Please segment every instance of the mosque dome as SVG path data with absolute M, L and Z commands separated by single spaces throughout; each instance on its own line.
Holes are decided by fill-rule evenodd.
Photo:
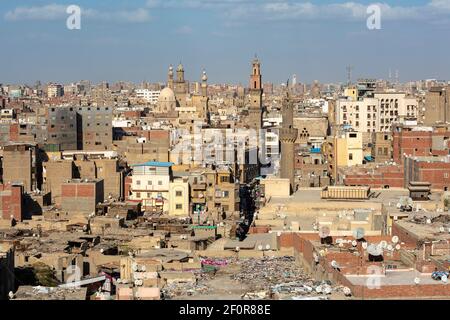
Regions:
M 171 88 L 167 87 L 160 92 L 158 102 L 175 102 L 176 100 L 174 92 Z

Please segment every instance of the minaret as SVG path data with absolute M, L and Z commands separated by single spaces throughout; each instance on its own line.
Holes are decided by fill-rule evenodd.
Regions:
M 208 78 L 205 70 L 203 70 L 202 76 L 201 81 L 202 79 L 201 88 L 201 93 L 203 97 L 207 97 L 207 89 L 208 87 L 207 82 Z
M 171 65 L 169 66 L 168 79 L 168 87 L 173 90 L 174 88 L 174 77 L 173 66 Z
M 283 179 L 290 179 L 290 190 L 291 194 L 295 191 L 295 178 L 294 171 L 295 165 L 294 144 L 297 138 L 298 130 L 293 128 L 293 104 L 290 98 L 288 89 L 287 88 L 286 95 L 283 99 L 282 108 L 282 127 L 279 132 L 279 137 L 281 144 L 281 172 L 280 177 Z
M 260 62 L 256 56 L 252 63 L 252 73 L 250 77 L 250 86 L 249 88 L 250 100 L 248 109 L 249 113 L 249 127 L 258 130 L 262 128 L 262 122 L 263 124 L 262 115 L 263 110 L 262 97 L 263 93 L 262 84 L 261 66 Z
M 177 68 L 177 82 L 181 83 L 184 82 L 184 68 L 182 64 L 180 63 Z

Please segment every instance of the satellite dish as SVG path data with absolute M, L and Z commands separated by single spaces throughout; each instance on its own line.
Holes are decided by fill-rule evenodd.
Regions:
M 399 237 L 397 236 L 393 236 L 392 238 L 392 242 L 395 244 L 399 242 Z
M 13 300 L 11 299 L 14 299 L 15 296 L 13 292 L 11 291 L 8 293 L 9 299 Z
M 389 244 L 385 241 L 381 241 L 380 243 L 380 247 L 384 249 L 386 249 L 388 245 Z
M 339 267 L 338 263 L 334 260 L 331 262 L 331 266 L 336 269 L 336 268 L 340 268 Z
M 363 242 L 362 244 L 362 248 L 365 250 L 367 250 L 368 246 L 368 243 L 367 242 Z
M 319 229 L 319 234 L 320 238 L 324 239 L 329 237 L 330 235 L 330 231 L 329 227 L 325 226 L 321 226 Z
M 122 283 L 122 281 L 119 277 L 116 281 L 117 285 L 118 284 Z
M 135 263 L 132 264 L 132 269 L 134 272 L 138 271 L 138 265 Z
M 358 228 L 353 231 L 353 237 L 358 240 L 360 240 L 364 238 L 365 234 L 365 229 L 361 228 Z
M 414 279 L 414 283 L 417 285 L 419 285 L 421 281 L 421 279 L 417 277 Z
M 345 247 L 344 246 L 344 242 L 343 244 L 342 242 L 337 245 L 341 248 Z
M 381 247 L 377 245 L 373 244 L 372 244 L 368 246 L 367 250 L 369 254 L 375 257 L 381 256 L 383 253 L 383 251 Z
M 271 248 L 271 247 L 268 243 L 266 246 L 266 250 L 270 250 Z
M 277 232 L 277 236 L 280 237 L 281 237 L 282 233 L 281 232 Z
M 357 242 L 355 239 L 352 243 L 352 246 L 355 247 L 357 246 Z
M 239 252 L 241 250 L 239 249 L 241 248 L 237 247 L 235 248 L 236 252 Z
M 387 250 L 392 251 L 394 250 L 394 247 L 393 246 L 389 244 L 387 247 Z
M 324 293 L 328 295 L 332 293 L 332 289 L 329 285 L 325 285 L 323 289 Z
M 426 222 L 427 224 L 431 224 L 432 223 L 431 219 L 427 219 Z
M 104 248 L 100 249 L 100 253 L 104 254 L 102 253 L 104 253 L 104 249 L 102 249 Z
M 316 291 L 318 294 L 322 293 L 322 285 L 321 287 L 320 285 L 316 287 Z
M 344 295 L 347 296 L 351 296 L 351 289 L 347 287 L 344 287 L 343 290 Z
M 146 266 L 144 265 L 141 266 L 141 271 L 144 272 L 146 271 Z
M 262 251 L 263 250 L 263 246 L 261 245 L 259 245 L 258 248 L 259 251 Z
M 399 244 L 398 243 L 395 247 L 396 250 L 400 250 L 401 249 L 401 245 Z

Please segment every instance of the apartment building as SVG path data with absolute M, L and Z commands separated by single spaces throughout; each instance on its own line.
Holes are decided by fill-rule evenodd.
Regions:
M 137 98 L 146 102 L 150 104 L 156 104 L 158 101 L 161 91 L 159 90 L 140 89 L 136 89 L 135 92 Z
M 383 92 L 381 93 L 374 93 L 374 98 L 364 98 L 356 100 L 348 98 L 344 99 L 340 99 L 336 101 L 336 120 L 337 124 L 347 126 L 358 132 L 390 132 L 392 123 L 397 123 L 406 119 L 417 118 L 419 102 L 416 98 L 408 97 L 405 93 L 397 92 Z
M 173 163 L 167 162 L 159 162 L 152 161 L 133 166 L 133 174 L 131 177 L 131 184 L 129 188 L 128 200 L 135 202 L 141 202 L 146 212 L 167 213 L 171 215 L 182 216 L 188 216 L 190 211 L 189 202 L 189 184 L 187 180 L 183 179 L 174 179 L 172 171 L 172 167 Z

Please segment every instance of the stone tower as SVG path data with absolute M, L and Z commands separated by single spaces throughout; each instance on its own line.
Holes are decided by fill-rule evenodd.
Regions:
M 169 66 L 168 77 L 168 87 L 173 90 L 174 88 L 174 75 L 173 66 L 171 65 Z
M 283 100 L 282 109 L 282 127 L 279 133 L 279 139 L 281 143 L 281 172 L 280 177 L 283 179 L 290 179 L 290 189 L 291 195 L 295 190 L 295 163 L 294 144 L 297 138 L 298 130 L 294 129 L 293 122 L 293 104 L 287 91 L 285 96 Z
M 248 123 L 250 128 L 258 130 L 262 128 L 263 118 L 262 120 L 263 108 L 262 98 L 263 94 L 262 84 L 261 65 L 259 61 L 256 56 L 252 63 L 252 74 L 250 78 L 249 97 L 250 101 L 248 107 L 249 116 Z

